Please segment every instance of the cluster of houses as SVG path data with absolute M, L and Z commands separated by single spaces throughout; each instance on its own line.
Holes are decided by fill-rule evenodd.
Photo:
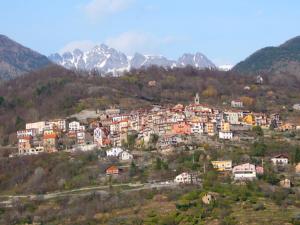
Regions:
M 219 172 L 230 173 L 231 173 L 234 181 L 244 181 L 251 180 L 249 181 L 256 179 L 258 175 L 263 175 L 264 173 L 264 169 L 262 164 L 262 166 L 256 165 L 250 163 L 246 163 L 234 166 L 232 165 L 232 161 L 230 160 L 221 160 L 219 161 L 211 161 L 211 163 L 214 169 Z M 187 172 L 184 172 L 175 177 L 174 182 L 180 184 L 195 184 L 197 180 L 197 176 L 195 174 Z M 283 154 L 278 154 L 271 158 L 270 160 L 274 166 L 283 166 L 288 165 L 289 161 L 287 156 Z M 283 179 L 280 184 L 285 187 L 290 187 L 290 180 L 286 179 Z
M 18 145 L 19 155 L 37 154 L 41 152 L 55 152 L 59 150 L 70 149 L 76 149 L 84 151 L 111 146 L 119 147 L 126 143 L 129 135 L 134 133 L 137 137 L 135 141 L 140 145 L 147 145 L 151 140 L 153 135 L 157 135 L 158 139 L 157 146 L 162 150 L 184 142 L 186 136 L 218 136 L 219 139 L 230 140 L 234 138 L 234 134 L 235 130 L 248 129 L 256 125 L 267 128 L 271 126 L 281 126 L 281 122 L 278 114 L 267 115 L 263 113 L 255 113 L 240 109 L 219 110 L 200 103 L 198 94 L 194 98 L 194 103 L 186 106 L 179 104 L 167 107 L 155 106 L 149 110 L 144 109 L 132 111 L 127 113 L 121 113 L 120 109 L 112 108 L 97 113 L 97 118 L 88 118 L 83 121 L 64 119 L 60 119 L 27 123 L 25 129 L 17 131 Z M 63 143 L 68 142 L 73 144 L 71 147 Z M 241 103 L 234 102 L 235 106 L 237 106 Z
M 256 165 L 250 163 L 246 163 L 234 166 L 232 166 L 232 161 L 230 160 L 223 160 L 219 161 L 211 161 L 213 168 L 220 172 L 232 172 L 233 179 L 237 181 L 240 180 L 252 180 L 258 177 L 256 176 L 258 175 L 263 175 L 264 173 L 264 169 L 262 164 L 262 166 Z M 288 164 L 289 162 L 288 156 L 287 156 L 283 154 L 279 154 L 270 158 L 270 163 L 271 161 L 274 166 L 284 166 Z

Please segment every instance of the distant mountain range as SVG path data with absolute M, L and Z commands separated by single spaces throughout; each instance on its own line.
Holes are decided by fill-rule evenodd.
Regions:
M 243 61 L 234 66 L 233 71 L 245 74 L 250 74 L 264 72 L 269 73 L 280 74 L 284 74 L 284 73 L 293 75 L 300 76 L 300 36 L 294 38 L 289 40 L 283 44 L 277 47 L 268 47 L 258 50 Z
M 54 63 L 69 69 L 88 70 L 88 71 L 97 70 L 102 74 L 113 73 L 111 74 L 118 75 L 122 72 L 132 69 L 146 68 L 153 65 L 172 68 L 190 66 L 200 69 L 208 68 L 226 71 L 231 70 L 243 74 L 255 74 L 263 72 L 273 74 L 291 74 L 300 77 L 300 36 L 294 38 L 277 47 L 267 47 L 257 51 L 231 69 L 230 65 L 221 66 L 217 68 L 206 56 L 201 53 L 189 54 L 184 54 L 176 60 L 171 60 L 166 57 L 157 55 L 144 55 L 139 53 L 129 56 L 115 49 L 103 44 L 96 46 L 88 51 L 83 51 L 76 49 L 71 52 L 67 52 L 60 54 L 53 54 L 48 57 L 42 55 L 37 52 L 25 47 L 3 35 L 0 35 L 0 79 L 12 79 L 32 71 L 40 69 Z
M 30 49 L 25 47 L 3 35 L 0 35 L 0 79 L 9 79 L 17 77 L 23 74 L 31 71 L 36 70 L 51 64 L 51 61 L 47 57 L 40 54 Z
M 113 48 L 111 48 L 104 44 L 96 46 L 88 51 L 83 51 L 76 49 L 71 52 L 67 52 L 60 54 L 56 53 L 49 56 L 49 59 L 53 62 L 63 66 L 69 69 L 73 69 L 86 70 L 90 71 L 95 69 L 104 74 L 109 73 L 117 74 L 120 72 L 127 71 L 134 68 L 137 69 L 144 67 L 148 67 L 154 65 L 164 67 L 184 67 L 189 65 L 193 67 L 201 69 L 206 68 L 216 68 L 216 66 L 204 55 L 200 53 L 192 54 L 184 54 L 177 60 L 172 60 L 167 58 L 163 56 L 153 55 L 145 55 L 137 53 L 132 56 L 128 56 L 125 54 Z

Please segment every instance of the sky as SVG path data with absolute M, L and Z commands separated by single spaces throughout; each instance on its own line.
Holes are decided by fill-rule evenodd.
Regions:
M 175 60 L 186 52 L 192 53 L 201 52 L 213 61 L 216 65 L 235 64 L 242 60 L 260 48 L 268 46 L 276 46 L 293 37 L 300 35 L 300 0 L 294 0 L 194 0 L 8 0 L 0 0 L 0 33 L 5 35 L 18 42 L 45 55 L 57 52 L 62 52 L 78 48 L 86 50 L 97 44 L 104 43 L 130 55 L 139 52 L 145 54 L 160 54 Z

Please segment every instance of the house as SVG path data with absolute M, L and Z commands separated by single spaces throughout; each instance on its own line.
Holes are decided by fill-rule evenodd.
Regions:
M 97 146 L 101 147 L 105 146 L 104 139 L 105 141 L 106 135 L 106 134 L 102 128 L 98 127 L 96 129 L 95 128 L 93 132 L 94 136 L 94 142 Z
M 211 162 L 213 166 L 213 168 L 217 170 L 218 171 L 228 171 L 232 169 L 232 161 L 230 160 L 223 160 L 221 161 L 213 161 Z
M 174 182 L 178 184 L 196 184 L 200 181 L 197 178 L 196 174 L 192 173 L 184 172 L 180 174 L 175 177 Z
M 164 147 L 172 145 L 175 145 L 183 142 L 182 138 L 180 136 L 174 135 L 168 136 L 170 135 L 166 135 L 162 137 L 161 136 L 158 143 L 160 147 Z
M 229 122 L 221 121 L 221 125 L 220 123 L 221 126 L 220 127 L 221 131 L 225 132 L 229 132 L 230 130 L 230 123 Z
M 175 134 L 180 134 L 185 135 L 183 134 L 189 135 L 191 133 L 191 129 L 190 125 L 184 122 L 179 122 L 172 125 L 172 133 Z
M 281 180 L 279 183 L 281 187 L 286 188 L 291 188 L 291 181 L 288 179 L 283 179 L 285 180 Z
M 192 122 L 190 123 L 191 129 L 191 133 L 194 134 L 203 134 L 204 132 L 204 124 L 200 122 Z
M 85 132 L 84 131 L 80 131 L 76 133 L 76 139 L 78 144 L 84 144 L 85 142 Z
M 207 205 L 211 203 L 216 200 L 219 194 L 214 192 L 209 192 L 205 194 L 204 194 L 202 198 L 202 202 Z
M 66 132 L 67 128 L 67 124 L 66 120 L 62 119 L 54 119 L 56 120 L 47 121 L 46 124 L 46 129 L 51 129 L 58 130 L 64 132 Z
M 44 151 L 44 147 L 40 146 L 37 147 L 28 149 L 27 149 L 23 151 L 22 155 L 36 155 L 40 153 L 43 153 Z
M 24 130 L 18 130 L 17 133 L 17 137 L 18 139 L 21 138 L 29 136 L 34 137 L 37 135 L 38 131 L 37 129 L 26 129 Z
M 43 139 L 43 145 L 45 152 L 51 153 L 54 152 L 58 151 L 57 150 L 57 146 L 58 144 L 57 139 L 58 141 L 57 137 L 58 138 L 56 134 L 54 133 L 50 134 L 44 134 Z
M 77 145 L 73 146 L 72 152 L 73 151 L 91 151 L 97 149 L 97 145 L 95 144 L 81 144 Z
M 263 175 L 264 173 L 264 168 L 261 166 L 256 166 L 256 174 L 259 175 Z
M 125 161 L 133 159 L 133 155 L 127 151 L 124 151 L 120 153 L 119 157 L 120 159 Z
M 25 136 L 23 137 L 18 139 L 18 151 L 20 155 L 21 155 L 25 154 L 28 150 L 32 148 L 32 136 Z
M 264 81 L 262 77 L 263 76 L 258 75 L 256 78 L 256 82 L 254 83 L 259 84 L 263 84 L 263 80 Z
M 191 184 L 192 182 L 192 177 L 190 173 L 185 172 L 183 173 L 182 173 L 176 176 L 174 180 L 175 183 L 182 184 Z
M 243 102 L 240 100 L 232 100 L 231 103 L 231 107 L 238 108 L 242 108 L 243 106 Z
M 234 179 L 235 180 L 252 180 L 256 178 L 256 172 L 255 165 L 248 163 L 244 164 L 243 164 L 233 167 L 232 171 Z
M 72 121 L 71 123 L 70 121 L 68 128 L 69 126 L 69 131 L 84 131 L 85 129 L 85 127 L 81 125 L 80 124 L 78 121 Z
M 287 165 L 288 163 L 288 158 L 287 156 L 283 154 L 278 154 L 280 155 L 277 155 L 272 158 L 271 159 L 272 163 L 275 165 Z
M 226 121 L 227 121 L 231 124 L 240 124 L 239 119 L 239 113 L 237 112 L 230 111 L 226 111 L 225 113 L 224 111 L 224 116 Z
M 156 85 L 156 81 L 154 80 L 152 80 L 148 82 L 148 86 L 151 87 L 155 87 Z
M 219 131 L 219 139 L 230 140 L 233 138 L 233 133 L 230 131 Z
M 106 170 L 106 175 L 116 175 L 120 174 L 120 173 L 122 170 L 116 166 L 113 165 L 113 166 L 108 167 Z
M 251 114 L 247 114 L 249 115 L 245 115 L 244 119 L 243 117 L 243 122 L 248 125 L 254 125 L 255 123 L 255 119 L 253 115 Z
M 206 123 L 206 128 L 205 126 L 206 130 L 206 133 L 210 136 L 214 136 L 215 134 L 216 128 L 215 123 L 211 122 L 207 122 L 209 123 Z
M 124 150 L 122 148 L 118 147 L 113 147 L 115 148 L 112 148 L 106 151 L 107 158 L 108 157 L 119 157 L 119 156 Z
M 298 103 L 299 104 L 294 104 L 292 108 L 295 110 L 298 110 L 299 112 L 300 108 L 300 104 Z
M 46 121 L 41 121 L 37 122 L 31 123 L 26 123 L 25 127 L 27 129 L 25 130 L 35 129 L 37 130 L 38 134 L 42 134 L 46 125 Z

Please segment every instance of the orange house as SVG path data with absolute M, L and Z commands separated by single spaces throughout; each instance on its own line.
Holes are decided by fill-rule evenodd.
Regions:
M 107 168 L 106 171 L 106 175 L 118 175 L 121 171 L 121 169 L 120 169 L 116 166 L 111 166 Z
M 180 123 L 176 123 L 172 125 L 172 133 L 175 134 L 191 134 L 191 126 L 188 124 L 184 122 L 178 122 Z
M 57 143 L 58 145 L 57 138 L 58 140 L 57 134 L 53 133 L 49 134 L 44 134 L 43 139 L 43 144 L 45 151 L 50 153 L 52 152 L 56 152 L 57 150 Z

